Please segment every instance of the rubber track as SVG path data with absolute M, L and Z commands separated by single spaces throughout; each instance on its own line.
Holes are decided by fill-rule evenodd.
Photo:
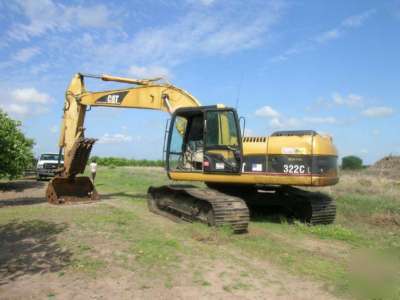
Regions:
M 218 190 L 223 193 L 238 197 L 249 203 L 251 208 L 257 209 L 257 205 L 251 205 L 257 203 L 262 203 L 264 207 L 272 204 L 274 206 L 281 206 L 285 207 L 297 218 L 309 224 L 315 225 L 324 224 L 330 224 L 334 222 L 336 215 L 336 201 L 328 195 L 323 193 L 308 191 L 290 186 L 278 187 L 269 186 L 265 187 L 260 187 L 259 190 L 275 192 L 271 194 L 261 193 L 255 187 L 252 191 L 251 187 L 247 187 L 247 189 L 243 189 L 230 185 L 217 185 L 207 184 L 212 188 Z
M 312 214 L 309 222 L 313 225 L 324 224 L 330 224 L 334 222 L 336 215 L 336 203 L 334 199 L 326 195 L 319 193 L 311 193 L 313 194 L 310 199 L 310 202 L 312 210 Z
M 199 188 L 192 186 L 168 185 L 170 186 L 150 187 L 148 193 L 149 199 L 149 209 L 153 212 L 165 216 L 175 210 L 174 208 L 168 211 L 155 208 L 150 202 L 159 200 L 164 197 L 173 200 L 172 195 L 184 195 L 198 200 L 197 204 L 201 205 L 201 202 L 207 202 L 212 208 L 214 220 L 214 226 L 223 226 L 227 225 L 231 227 L 235 233 L 247 232 L 247 230 L 250 217 L 249 214 L 249 210 L 246 204 L 242 199 L 219 192 L 218 191 L 206 188 Z M 200 221 L 204 223 L 204 220 L 199 219 L 188 212 L 182 217 L 182 211 L 174 211 L 179 214 L 169 217 L 176 219 L 178 215 L 182 218 L 179 218 L 186 221 Z
M 284 193 L 293 201 L 298 202 L 305 206 L 308 210 L 307 214 L 303 217 L 307 223 L 314 225 L 326 224 L 330 224 L 334 222 L 336 215 L 336 204 L 335 200 L 328 195 L 318 192 L 312 192 L 299 189 L 293 187 Z

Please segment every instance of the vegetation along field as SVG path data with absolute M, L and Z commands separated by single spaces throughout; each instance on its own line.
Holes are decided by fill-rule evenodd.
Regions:
M 169 183 L 161 167 L 101 167 L 95 182 L 103 200 L 97 203 L 60 206 L 46 204 L 44 197 L 45 182 L 22 180 L 0 183 L 0 299 L 47 298 L 106 299 L 199 298 L 238 299 L 399 299 L 400 241 L 400 182 L 363 171 L 341 173 L 340 184 L 322 190 L 336 198 L 338 207 L 337 219 L 334 225 L 312 227 L 269 213 L 253 215 L 248 234 L 232 235 L 228 228 L 213 229 L 201 224 L 176 223 L 148 212 L 146 204 L 146 193 L 148 186 Z

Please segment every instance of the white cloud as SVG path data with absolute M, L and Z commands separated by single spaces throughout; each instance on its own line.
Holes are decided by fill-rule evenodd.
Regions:
M 171 76 L 170 72 L 167 68 L 160 66 L 143 66 L 131 65 L 128 71 L 128 74 L 136 78 L 156 78 L 154 77 L 170 78 Z
M 101 144 L 116 144 L 125 143 L 133 141 L 133 138 L 130 136 L 122 133 L 110 134 L 106 133 L 99 139 L 98 143 Z
M 358 27 L 362 26 L 365 22 L 371 15 L 375 13 L 375 10 L 373 9 L 369 10 L 368 10 L 360 14 L 351 16 L 347 18 L 344 20 L 343 21 L 341 25 L 344 27 L 348 27 L 350 28 L 354 27 Z
M 0 103 L 0 108 L 7 112 L 8 113 L 14 115 L 18 115 L 23 116 L 28 114 L 29 112 L 29 107 L 24 105 L 13 103 L 8 104 Z
M 81 6 L 71 7 L 67 8 L 65 14 L 70 15 L 76 17 L 79 24 L 83 27 L 104 28 L 115 25 L 115 21 L 111 17 L 110 12 L 111 10 L 104 5 L 100 5 L 88 6 Z
M 301 124 L 301 120 L 294 118 L 284 116 L 276 110 L 274 109 L 270 106 L 264 106 L 255 111 L 255 115 L 259 117 L 263 117 L 268 118 L 268 123 L 270 128 L 277 129 L 279 129 L 288 128 L 288 129 L 299 126 Z
M 103 28 L 115 26 L 115 22 L 110 13 L 112 10 L 103 5 L 93 5 L 89 6 L 75 5 L 66 5 L 55 3 L 51 0 L 39 0 L 35 1 L 25 0 L 21 0 L 17 2 L 18 12 L 27 20 L 24 22 L 14 23 L 8 31 L 8 36 L 13 39 L 26 41 L 33 37 L 40 36 L 49 31 L 69 31 L 81 27 Z
M 12 91 L 11 94 L 13 98 L 16 102 L 23 103 L 34 103 L 45 104 L 50 102 L 51 98 L 48 94 L 40 92 L 34 88 L 20 88 Z
M 333 29 L 322 33 L 315 37 L 315 40 L 320 43 L 322 43 L 339 38 L 341 34 L 339 30 L 337 29 Z
M 200 3 L 206 6 L 212 5 L 216 0 L 198 0 Z
M 344 105 L 350 107 L 358 107 L 363 106 L 363 97 L 359 95 L 350 93 L 351 94 L 345 95 L 342 96 L 342 95 L 336 92 L 332 94 L 332 99 L 334 104 L 339 105 Z
M 311 38 L 307 38 L 302 41 L 297 43 L 285 51 L 283 53 L 271 58 L 269 61 L 273 63 L 280 62 L 284 61 L 295 55 L 308 51 L 314 50 L 320 45 L 337 39 L 346 34 L 350 30 L 362 26 L 375 11 L 376 10 L 368 10 L 356 15 L 349 16 L 343 20 L 335 27 L 317 34 Z
M 210 8 L 190 10 L 187 14 L 167 22 L 161 26 L 148 27 L 139 31 L 131 37 L 117 40 L 112 39 L 108 41 L 99 40 L 92 49 L 96 56 L 92 58 L 100 63 L 105 63 L 114 67 L 118 65 L 151 66 L 162 66 L 167 69 L 179 64 L 194 56 L 225 55 L 231 53 L 253 48 L 268 40 L 267 35 L 280 18 L 283 8 L 280 1 L 261 1 L 244 14 L 242 12 L 244 4 L 237 2 L 221 7 L 217 12 Z
M 272 107 L 268 106 L 264 106 L 257 110 L 256 109 L 255 115 L 261 117 L 279 118 L 280 117 L 280 113 L 273 109 Z
M 13 57 L 14 60 L 19 62 L 23 62 L 23 63 L 28 61 L 32 58 L 37 55 L 41 52 L 39 48 L 37 47 L 27 47 L 29 48 L 24 48 L 18 51 L 17 52 Z
M 364 116 L 373 118 L 386 117 L 387 117 L 393 114 L 394 113 L 394 109 L 390 107 L 383 106 L 379 106 L 377 107 L 371 107 L 366 109 L 361 112 Z
M 298 128 L 302 126 L 306 126 L 308 124 L 335 124 L 339 123 L 337 119 L 331 116 L 325 117 L 301 117 L 303 118 L 285 116 L 280 113 L 276 110 L 269 106 L 265 106 L 255 111 L 255 115 L 261 117 L 265 117 L 269 119 L 268 121 L 269 127 L 276 129 L 291 129 Z
M 342 94 L 337 92 L 335 92 L 331 94 L 331 96 L 326 98 L 322 97 L 318 98 L 313 104 L 307 107 L 307 111 L 310 111 L 322 108 L 331 109 L 335 106 L 345 106 L 349 108 L 357 108 L 359 109 L 365 106 L 365 99 L 363 96 L 353 93 L 346 94 Z
M 18 88 L 6 93 L 0 99 L 0 108 L 14 116 L 19 117 L 23 117 L 45 113 L 49 110 L 48 105 L 53 101 L 52 97 L 45 93 L 41 92 L 34 88 Z
M 36 47 L 26 47 L 28 48 L 23 48 L 19 50 L 11 56 L 11 58 L 2 62 L 0 62 L 0 69 L 7 69 L 13 66 L 17 62 L 21 63 L 25 63 L 32 59 L 34 57 L 40 54 L 41 52 L 40 48 Z
M 300 119 L 292 117 L 281 117 L 279 118 L 273 118 L 269 121 L 269 125 L 271 128 L 278 129 L 289 129 L 298 128 L 300 125 L 301 127 L 302 122 Z
M 44 64 L 38 67 L 28 66 L 28 73 L 38 74 L 49 69 L 61 69 L 68 64 L 79 65 L 82 71 L 98 73 L 105 72 L 120 72 L 124 69 L 127 74 L 131 65 L 133 70 L 147 75 L 155 73 L 170 76 L 174 67 L 191 59 L 213 56 L 222 56 L 254 48 L 269 42 L 273 36 L 272 29 L 279 21 L 286 7 L 285 0 L 252 0 L 248 2 L 235 1 L 221 3 L 204 0 L 204 5 L 198 0 L 185 0 L 198 5 L 185 5 L 159 22 L 151 22 L 151 14 L 144 16 L 144 12 L 151 12 L 150 8 L 139 7 L 138 10 L 128 12 L 121 8 L 114 9 L 113 4 L 102 5 L 90 4 L 84 1 L 62 3 L 54 0 L 43 0 L 31 1 L 19 0 L 14 6 L 13 12 L 17 16 L 6 30 L 7 42 L 36 40 L 51 58 L 48 62 L 50 66 Z M 131 18 L 126 32 L 122 25 L 129 15 Z M 178 5 L 163 1 L 162 6 L 170 6 L 177 10 Z M 0 69 L 10 66 L 8 61 L 4 66 L 0 62 Z M 66 52 L 71 57 L 66 59 Z M 101 30 L 90 30 L 97 27 Z M 75 38 L 71 43 L 71 36 Z
M 373 136 L 379 136 L 381 132 L 379 131 L 381 130 L 375 129 L 373 130 L 371 131 L 373 132 L 371 132 Z
M 32 65 L 29 71 L 34 75 L 37 75 L 46 71 L 50 68 L 50 64 L 46 62 L 47 63 L 43 63 Z
M 350 16 L 345 19 L 336 27 L 332 29 L 322 33 L 317 36 L 313 39 L 319 43 L 324 43 L 333 40 L 337 39 L 348 31 L 349 29 L 358 27 L 362 26 L 365 22 L 375 11 L 376 10 L 368 10 L 359 14 Z
M 59 126 L 58 125 L 54 125 L 50 128 L 50 132 L 53 133 L 57 133 L 59 129 Z
M 337 119 L 333 117 L 305 117 L 303 120 L 308 123 L 319 124 L 335 124 L 337 123 Z

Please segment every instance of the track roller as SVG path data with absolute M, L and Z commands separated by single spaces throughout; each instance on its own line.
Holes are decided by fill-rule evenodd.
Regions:
M 148 207 L 151 212 L 167 217 L 176 221 L 189 221 L 187 222 L 199 221 L 210 226 L 230 226 L 235 233 L 241 233 L 247 231 L 249 220 L 249 211 L 245 202 L 240 198 L 221 193 L 215 190 L 204 188 L 199 188 L 189 185 L 170 185 L 158 187 L 150 187 L 148 191 Z

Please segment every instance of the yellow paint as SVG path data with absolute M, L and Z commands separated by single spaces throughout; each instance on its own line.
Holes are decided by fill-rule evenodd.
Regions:
M 135 84 L 131 88 L 96 92 L 86 91 L 82 74 L 76 74 L 72 79 L 66 93 L 63 118 L 60 133 L 59 146 L 64 148 L 65 162 L 65 170 L 64 174 L 68 176 L 72 158 L 69 153 L 77 139 L 84 136 L 84 119 L 87 106 L 93 106 L 116 107 L 160 110 L 171 113 L 180 107 L 197 107 L 201 105 L 197 99 L 184 90 L 169 84 L 160 84 L 156 82 L 159 78 L 143 80 L 115 77 L 108 75 L 104 75 L 100 78 L 106 81 L 114 81 Z M 257 137 L 244 139 L 243 146 L 244 155 L 261 155 L 278 154 L 287 155 L 291 152 L 304 155 L 337 155 L 337 151 L 332 142 L 331 137 L 317 135 L 313 137 L 309 136 Z M 169 174 L 173 180 L 200 181 L 254 184 L 318 185 L 322 186 L 335 184 L 338 180 L 336 172 L 332 172 L 328 177 L 292 176 L 273 176 L 266 174 L 256 174 L 224 175 L 182 172 L 172 172 Z M 105 103 L 98 103 L 99 98 L 120 92 L 127 92 L 121 104 Z M 222 117 L 219 121 L 221 128 L 226 128 L 219 133 L 219 139 L 225 144 L 234 144 L 238 141 L 227 141 L 230 136 L 226 118 Z M 220 108 L 225 106 L 219 105 Z
M 245 184 L 254 184 L 277 185 L 309 186 L 323 186 L 334 185 L 339 181 L 337 176 L 330 177 L 320 176 L 287 176 L 283 175 L 273 176 L 266 173 L 262 174 L 254 174 L 244 173 L 235 175 L 213 174 L 206 174 L 198 172 L 186 172 L 172 171 L 168 174 L 172 180 L 183 181 L 217 182 L 222 183 Z
M 243 145 L 244 155 L 262 155 L 266 154 L 271 155 L 271 154 L 278 155 L 328 155 L 337 156 L 337 150 L 332 141 L 331 136 L 323 136 L 318 134 L 313 136 L 309 135 L 303 136 L 276 136 L 253 138 L 244 138 Z M 247 141 L 252 139 L 257 141 Z
M 168 84 L 169 85 L 147 85 L 137 86 L 126 89 L 113 90 L 97 92 L 89 92 L 83 93 L 80 97 L 81 104 L 95 106 L 116 107 L 133 108 L 150 109 L 159 110 L 172 113 L 175 110 L 180 107 L 196 107 L 201 105 L 195 98 L 185 91 L 183 90 Z M 124 98 L 121 104 L 101 103 L 95 102 L 99 99 L 112 93 L 117 93 L 119 92 L 127 92 L 127 94 Z M 164 99 L 165 94 L 168 98 L 168 102 L 172 108 L 171 112 L 169 108 Z
M 196 107 L 200 106 L 199 101 L 187 92 L 170 84 L 154 84 L 152 79 L 148 80 L 140 80 L 103 75 L 101 80 L 122 82 L 136 84 L 136 85 L 130 88 L 97 92 L 90 92 L 86 91 L 82 74 L 76 74 L 72 79 L 67 89 L 64 105 L 64 113 L 60 133 L 59 146 L 64 148 L 64 162 L 65 174 L 69 174 L 72 158 L 69 154 L 75 142 L 80 138 L 84 136 L 84 119 L 87 106 L 121 107 L 128 108 L 154 109 L 172 113 L 175 110 L 180 107 Z M 102 97 L 119 92 L 127 92 L 121 104 L 101 103 L 96 102 Z

